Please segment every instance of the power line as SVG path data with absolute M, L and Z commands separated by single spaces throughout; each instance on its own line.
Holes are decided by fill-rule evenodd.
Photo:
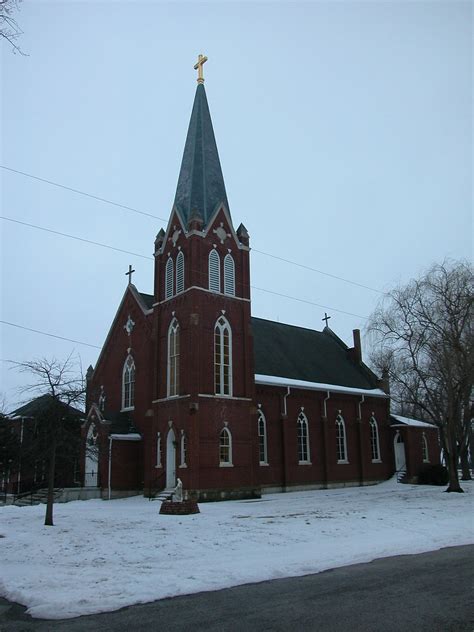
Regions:
M 77 193 L 102 202 L 106 203 L 137 213 L 157 219 L 167 224 L 168 220 L 146 212 L 87 193 L 34 175 L 8 167 L 0 164 L 0 168 L 58 187 Z M 382 291 L 337 275 L 320 270 L 279 256 L 252 248 L 252 251 L 301 268 L 365 289 L 382 294 L 385 294 Z
M 137 253 L 114 247 L 109 245 L 68 234 L 32 224 L 30 223 L 24 222 L 3 216 L 0 216 L 0 219 L 16 223 L 22 225 L 40 230 L 46 232 L 83 242 L 98 246 L 119 252 L 132 255 L 138 257 L 146 259 L 154 259 L 150 256 L 147 256 Z
M 50 337 L 74 343 L 79 344 L 97 349 L 101 349 L 101 347 L 99 346 L 84 342 L 53 334 L 39 330 L 30 328 L 28 327 L 2 320 L 0 320 L 0 323 L 14 327 Z
M 0 168 L 7 170 L 14 173 L 52 185 L 90 198 L 105 203 L 142 215 L 157 219 L 166 223 L 167 220 L 147 212 L 100 197 L 74 188 L 52 181 L 18 170 L 8 167 L 4 165 L 0 165 Z
M 344 278 L 309 266 L 274 255 L 270 253 L 265 252 L 252 248 L 252 251 L 292 265 L 332 278 L 354 285 L 358 287 L 382 294 L 384 294 L 384 292 L 366 285 L 353 281 Z
M 42 227 L 29 223 L 2 216 L 0 218 L 1 219 L 8 221 L 54 234 L 105 248 L 122 253 L 128 254 L 150 260 L 154 258 L 150 256 L 147 256 L 111 246 L 58 231 Z M 325 305 L 320 304 L 304 299 L 262 288 L 250 285 L 251 289 L 264 292 L 299 302 L 331 310 L 335 312 L 367 320 L 367 317 L 356 314 Z M 201 273 L 201 271 L 195 270 L 192 272 Z

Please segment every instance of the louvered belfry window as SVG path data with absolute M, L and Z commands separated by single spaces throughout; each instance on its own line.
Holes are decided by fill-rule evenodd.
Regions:
M 227 254 L 224 259 L 224 293 L 228 295 L 235 296 L 235 266 L 233 258 L 231 254 Z
M 184 254 L 180 251 L 177 257 L 176 262 L 176 295 L 184 291 Z
M 215 394 L 232 396 L 232 354 L 231 331 L 229 323 L 224 317 L 220 317 L 215 326 L 214 368 L 215 370 Z
M 215 249 L 212 249 L 209 255 L 209 290 L 216 292 L 220 292 L 220 259 L 219 255 Z
M 167 261 L 165 271 L 165 299 L 171 298 L 173 295 L 173 288 L 174 266 L 173 261 L 171 257 Z

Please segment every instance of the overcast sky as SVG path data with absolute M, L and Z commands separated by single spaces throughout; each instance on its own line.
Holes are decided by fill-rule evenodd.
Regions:
M 199 53 L 206 53 L 205 83 L 234 225 L 244 222 L 251 236 L 252 315 L 321 330 L 325 310 L 331 315 L 330 327 L 350 345 L 353 327 L 362 329 L 384 290 L 409 280 L 437 261 L 472 257 L 472 3 L 467 1 L 319 2 L 84 2 L 25 0 L 17 17 L 24 33 L 19 43 L 27 56 L 12 53 L 7 43 L 1 42 L 2 165 L 146 212 L 156 217 L 134 213 L 1 168 L 2 216 L 136 253 L 131 256 L 1 219 L 1 320 L 101 347 L 126 287 L 128 264 L 135 267 L 134 282 L 140 291 L 152 293 L 154 237 L 170 215 L 196 84 L 195 62 Z M 16 389 L 26 381 L 4 360 L 23 361 L 39 357 L 65 358 L 73 349 L 85 367 L 96 362 L 100 350 L 0 324 L 1 388 L 9 410 L 22 400 Z M 263 251 L 372 288 L 368 289 L 273 259 L 255 251 Z M 302 300 L 270 294 L 263 289 Z

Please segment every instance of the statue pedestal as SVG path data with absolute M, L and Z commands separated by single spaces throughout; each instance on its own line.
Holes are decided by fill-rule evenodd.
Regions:
M 165 501 L 161 504 L 160 514 L 171 515 L 184 515 L 200 513 L 199 507 L 197 502 L 192 500 L 185 500 L 181 502 Z

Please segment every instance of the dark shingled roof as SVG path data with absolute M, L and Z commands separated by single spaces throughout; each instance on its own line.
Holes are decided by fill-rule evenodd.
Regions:
M 154 302 L 154 296 L 152 295 L 139 292 L 140 295 L 147 309 L 152 309 Z
M 28 417 L 34 418 L 46 412 L 51 405 L 54 399 L 50 394 L 45 394 L 27 403 L 13 411 L 9 416 L 12 417 Z M 75 416 L 84 416 L 85 413 L 75 408 L 64 403 L 60 402 L 61 406 L 71 414 Z
M 322 332 L 252 317 L 252 325 L 254 340 L 255 374 L 264 375 L 365 389 L 373 389 L 378 387 L 376 376 L 365 366 L 353 362 L 348 354 L 348 347 L 327 327 Z
M 203 84 L 199 84 L 197 88 L 188 131 L 183 156 L 174 203 L 185 226 L 187 225 L 190 215 L 201 215 L 205 227 L 218 206 L 222 203 L 229 209 L 222 171 L 205 91 Z

